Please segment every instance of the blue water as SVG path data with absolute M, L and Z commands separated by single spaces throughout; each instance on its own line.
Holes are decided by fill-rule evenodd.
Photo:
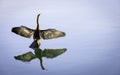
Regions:
M 18 1 L 13 0 L 9 1 L 5 0 L 1 0 L 0 3 L 0 34 L 0 75 L 120 75 L 120 38 L 120 20 L 120 12 L 119 8 L 120 6 L 120 2 L 117 0 L 83 0 L 67 1 L 61 0 L 57 1 L 53 0 L 44 0 L 46 1 L 38 0 L 31 1 L 27 0 L 26 1 L 22 0 Z M 12 27 L 14 27 L 22 25 L 26 26 L 30 28 L 35 28 L 36 24 L 36 17 L 39 12 L 43 14 L 41 15 L 40 20 L 40 28 L 42 29 L 53 28 L 66 32 L 66 36 L 65 37 L 49 40 L 41 40 L 41 45 L 40 47 L 42 50 L 47 49 L 59 49 L 64 48 L 68 49 L 62 54 L 52 59 L 50 59 L 43 57 L 43 64 L 46 69 L 47 70 L 42 70 L 41 68 L 39 59 L 35 59 L 29 62 L 25 62 L 21 61 L 15 59 L 14 56 L 20 55 L 30 51 L 34 53 L 33 49 L 29 48 L 29 45 L 33 42 L 33 38 L 28 39 L 15 34 L 11 32 Z

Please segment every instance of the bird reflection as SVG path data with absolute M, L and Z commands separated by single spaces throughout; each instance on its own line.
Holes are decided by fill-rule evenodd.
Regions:
M 36 20 L 37 24 L 36 29 L 31 29 L 25 26 L 15 27 L 13 27 L 11 31 L 14 33 L 15 33 L 24 37 L 29 38 L 33 35 L 34 42 L 35 41 L 36 41 L 38 45 L 39 48 L 40 44 L 40 40 L 41 38 L 45 40 L 47 39 L 51 39 L 65 36 L 65 32 L 60 31 L 55 29 L 51 29 L 41 30 L 40 27 L 39 22 L 39 18 L 40 14 L 38 14 L 37 17 L 37 22 Z
M 19 60 L 25 62 L 29 62 L 34 59 L 36 59 L 36 58 L 40 60 L 40 65 L 43 71 L 44 69 L 45 71 L 45 67 L 43 65 L 43 60 L 42 59 L 43 57 L 48 58 L 54 58 L 64 53 L 64 51 L 65 53 L 67 49 L 66 48 L 58 49 L 45 49 L 43 50 L 39 48 L 32 48 L 34 51 L 34 53 L 30 51 L 31 52 L 27 52 L 23 54 L 16 56 L 13 57 L 17 60 Z
M 43 65 L 43 61 L 42 59 L 43 57 L 48 58 L 54 58 L 64 53 L 64 51 L 65 53 L 67 49 L 66 48 L 58 49 L 46 49 L 42 50 L 40 47 L 40 42 L 41 38 L 45 40 L 47 39 L 51 39 L 65 36 L 65 33 L 61 31 L 55 29 L 51 29 L 41 30 L 40 27 L 39 22 L 39 18 L 40 14 L 38 14 L 37 17 L 37 22 L 36 20 L 37 24 L 36 29 L 31 29 L 25 26 L 15 27 L 13 27 L 11 31 L 14 33 L 15 33 L 24 37 L 29 38 L 33 35 L 33 37 L 34 41 L 32 43 L 29 47 L 33 49 L 34 51 L 34 53 L 30 51 L 17 56 L 14 56 L 15 59 L 18 60 L 25 62 L 29 62 L 34 59 L 36 59 L 36 58 L 40 60 L 40 65 L 43 71 L 44 69 L 45 71 L 45 67 Z

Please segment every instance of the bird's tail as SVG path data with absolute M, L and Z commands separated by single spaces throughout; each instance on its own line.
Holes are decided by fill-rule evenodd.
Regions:
M 34 40 L 30 46 L 28 47 L 33 48 L 39 48 L 40 46 L 40 40 Z

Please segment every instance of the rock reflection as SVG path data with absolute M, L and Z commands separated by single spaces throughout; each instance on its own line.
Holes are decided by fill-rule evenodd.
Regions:
M 43 62 L 42 58 L 44 57 L 49 58 L 54 58 L 64 53 L 64 51 L 65 53 L 67 49 L 66 48 L 58 49 L 45 49 L 43 50 L 39 48 L 32 48 L 34 51 L 34 53 L 30 52 L 32 51 L 28 52 L 27 52 L 23 54 L 16 56 L 13 57 L 17 60 L 19 60 L 25 62 L 29 62 L 34 59 L 36 59 L 36 58 L 40 60 L 40 65 L 43 71 L 44 69 L 45 71 L 45 67 L 43 66 Z

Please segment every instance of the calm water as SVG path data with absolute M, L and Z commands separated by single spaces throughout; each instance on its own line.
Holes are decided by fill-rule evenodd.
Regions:
M 57 1 L 53 0 L 44 0 L 46 1 L 38 0 L 31 1 L 27 0 L 26 1 L 22 0 L 18 1 L 13 0 L 9 1 L 5 0 L 1 0 L 0 3 L 0 26 L 0 50 L 1 48 L 0 55 L 0 75 L 120 75 L 120 20 L 120 12 L 119 8 L 120 6 L 120 2 L 117 0 L 95 0 L 97 1 L 91 0 L 74 0 L 76 1 L 69 0 L 71 1 L 65 0 L 67 1 L 61 0 Z M 51 58 L 42 57 L 42 63 L 44 67 L 47 70 L 42 70 L 41 66 L 40 65 L 40 60 L 39 58 L 35 58 L 28 62 L 24 62 L 19 60 L 17 60 L 13 57 L 16 56 L 24 54 L 28 52 L 32 52 L 35 56 L 35 52 L 33 49 L 29 48 L 29 46 L 33 41 L 32 37 L 31 39 L 30 39 L 22 37 L 11 32 L 12 27 L 23 25 L 24 25 L 31 28 L 35 28 L 36 24 L 36 17 L 39 12 L 43 13 L 42 14 L 40 18 L 41 29 L 54 28 L 65 32 L 66 36 L 65 37 L 49 40 L 41 40 L 41 44 L 40 48 L 43 52 L 45 48 L 46 49 L 66 49 L 66 51 L 59 55 L 55 57 Z

